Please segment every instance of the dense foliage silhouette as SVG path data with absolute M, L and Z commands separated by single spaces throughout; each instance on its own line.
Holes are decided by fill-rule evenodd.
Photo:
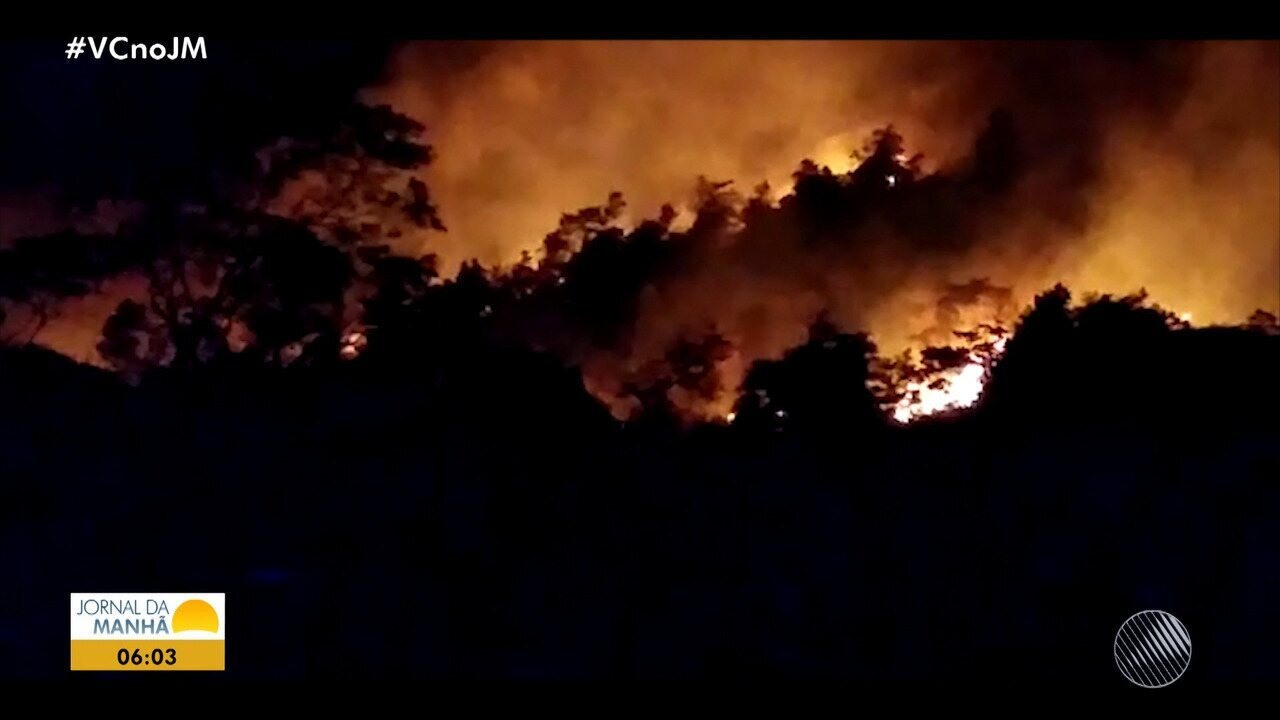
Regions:
M 123 301 L 107 321 L 98 350 L 118 372 L 85 366 L 29 343 L 30 330 L 0 349 L 0 563 L 5 575 L 0 623 L 0 666 L 7 675 L 51 676 L 66 670 L 65 595 L 87 589 L 202 588 L 229 593 L 231 674 L 462 678 L 751 677 L 964 682 L 1005 687 L 1012 681 L 1117 683 L 1107 652 L 1115 629 L 1132 612 L 1154 606 L 1175 613 L 1193 632 L 1196 656 L 1186 683 L 1280 677 L 1271 639 L 1280 636 L 1280 492 L 1277 487 L 1280 333 L 1266 312 L 1238 327 L 1192 328 L 1140 296 L 1073 299 L 1066 287 L 1049 288 L 1021 316 L 976 408 L 899 426 L 885 416 L 872 338 L 819 315 L 798 346 L 749 367 L 741 388 L 727 387 L 719 370 L 735 350 L 716 327 L 694 328 L 622 384 L 635 405 L 624 423 L 586 389 L 579 366 L 591 348 L 625 352 L 642 293 L 712 254 L 727 232 L 745 263 L 777 232 L 859 253 L 857 227 L 885 222 L 901 242 L 961 242 L 972 229 L 952 209 L 959 203 L 1000 201 L 1020 158 L 1011 118 L 993 115 L 971 167 L 952 177 L 923 176 L 891 129 L 877 135 L 851 174 L 802 165 L 795 190 L 774 206 L 757 197 L 736 205 L 729 186 L 707 181 L 697 220 L 676 232 L 671 209 L 629 230 L 619 227 L 623 198 L 566 216 L 538 256 L 504 271 L 470 263 L 442 278 L 435 259 L 391 253 L 395 222 L 443 230 L 424 185 L 396 174 L 430 161 L 416 126 L 384 109 L 357 109 L 337 131 L 276 146 L 287 160 L 202 204 L 156 202 L 114 237 L 33 238 L 0 252 L 0 293 L 12 312 L 34 312 L 122 271 L 144 275 L 148 297 Z M 299 212 L 267 211 L 264 197 L 309 170 L 328 176 L 327 193 Z M 734 422 L 690 423 L 673 399 L 734 394 Z M 936 347 L 923 360 L 938 369 L 959 363 L 956 348 Z M 365 340 L 359 352 L 341 353 L 354 326 Z M 378 223 L 364 223 L 370 205 L 388 211 Z

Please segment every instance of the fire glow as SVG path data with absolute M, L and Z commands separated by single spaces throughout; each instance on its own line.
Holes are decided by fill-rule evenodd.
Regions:
M 949 411 L 972 407 L 981 396 L 990 369 L 1003 353 L 1008 338 L 1002 337 L 993 344 L 991 354 L 985 358 L 975 350 L 969 353 L 969 362 L 959 368 L 948 371 L 928 381 L 911 381 L 905 386 L 903 395 L 893 407 L 892 418 L 899 423 L 905 424 L 921 418 Z

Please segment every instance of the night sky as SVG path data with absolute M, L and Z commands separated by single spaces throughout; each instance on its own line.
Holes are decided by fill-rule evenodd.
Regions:
M 65 39 L 0 42 L 0 146 L 0 183 L 7 190 L 53 185 L 84 196 L 143 193 L 158 187 L 200 186 L 219 163 L 248 154 L 265 141 L 321 123 L 350 104 L 359 88 L 379 78 L 393 44 L 385 42 L 328 40 L 223 40 L 209 35 L 207 61 L 167 62 L 93 60 L 87 53 L 74 60 L 65 58 Z

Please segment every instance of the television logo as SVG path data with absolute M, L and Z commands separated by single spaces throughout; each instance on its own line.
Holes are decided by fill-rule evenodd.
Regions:
M 1145 688 L 1160 688 L 1170 685 L 1182 676 L 1190 665 L 1192 648 L 1190 636 L 1186 628 L 1175 616 L 1161 610 L 1147 610 L 1135 614 L 1124 622 L 1117 633 L 1113 647 L 1116 665 L 1124 676 L 1133 683 Z
M 225 593 L 72 593 L 70 610 L 71 670 L 225 670 Z

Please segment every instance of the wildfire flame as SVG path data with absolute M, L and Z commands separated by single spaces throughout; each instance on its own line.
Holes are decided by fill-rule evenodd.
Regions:
M 339 353 L 340 358 L 344 360 L 352 360 L 358 357 L 363 351 L 368 343 L 368 337 L 362 332 L 357 330 L 346 333 L 342 338 Z
M 892 406 L 892 417 L 897 423 L 906 424 L 921 418 L 949 411 L 972 407 L 981 396 L 990 370 L 1003 354 L 1008 338 L 1004 335 L 991 344 L 989 353 L 985 355 L 977 350 L 971 351 L 968 356 L 968 362 L 963 366 L 937 374 L 931 379 L 906 382 L 901 398 Z M 1180 312 L 1175 315 L 1180 322 L 1190 325 L 1193 320 L 1193 312 Z
M 969 362 L 958 368 L 946 372 L 928 381 L 912 381 L 907 384 L 904 394 L 893 407 L 892 415 L 895 421 L 905 424 L 921 418 L 951 410 L 972 407 L 981 396 L 987 377 L 988 370 L 998 359 L 1004 350 L 1008 337 L 1001 337 L 993 343 L 990 355 L 985 358 L 976 351 L 969 352 Z

